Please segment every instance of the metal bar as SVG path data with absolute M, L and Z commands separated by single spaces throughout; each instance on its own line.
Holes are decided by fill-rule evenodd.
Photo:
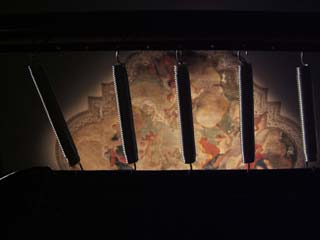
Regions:
M 239 69 L 239 89 L 240 111 L 240 128 L 241 146 L 242 152 L 243 162 L 247 164 L 254 162 L 255 158 L 255 147 L 254 124 L 254 109 L 253 86 L 253 82 L 252 67 L 249 63 L 242 61 L 239 66 L 238 71 Z
M 186 64 L 179 63 L 174 66 L 177 94 L 177 98 L 179 115 L 180 135 L 182 156 L 185 163 L 188 164 L 195 162 L 196 156 L 193 121 L 192 106 L 191 92 L 189 75 L 188 68 Z M 189 169 L 192 169 L 191 165 Z
M 56 98 L 54 93 L 51 87 L 44 70 L 40 64 L 33 62 L 31 66 L 29 64 L 28 69 L 40 98 L 44 108 L 62 151 L 70 166 L 73 166 L 80 163 L 80 158 L 73 140 Z
M 129 84 L 127 73 L 124 63 L 120 63 L 113 66 L 113 70 L 114 82 L 116 97 L 118 111 L 120 128 L 124 155 L 126 159 L 129 164 L 138 162 L 138 153 L 136 139 L 134 123 L 130 93 Z

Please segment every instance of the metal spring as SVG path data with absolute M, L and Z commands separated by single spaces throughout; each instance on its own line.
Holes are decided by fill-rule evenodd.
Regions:
M 78 154 L 77 150 L 67 126 L 60 110 L 57 103 L 53 92 L 48 82 L 47 84 L 45 78 L 38 81 L 45 81 L 42 85 L 42 91 L 40 88 L 36 80 L 34 75 L 33 68 L 38 68 L 40 75 L 45 73 L 39 64 L 36 63 L 32 65 L 28 65 L 28 70 L 30 74 L 36 89 L 38 93 L 47 116 L 50 124 L 56 137 L 59 146 L 63 155 L 68 162 L 70 166 L 73 166 L 80 163 L 80 158 Z M 41 92 L 45 90 L 48 96 L 44 96 L 48 99 L 51 98 L 51 108 L 52 108 L 59 112 L 54 112 L 57 116 L 62 115 L 55 121 L 59 121 L 56 124 L 60 125 L 60 134 L 63 134 L 62 138 L 64 138 L 64 147 L 61 141 L 59 134 L 58 134 L 44 99 L 43 93 Z M 66 152 L 67 149 L 68 155 Z
M 138 160 L 137 146 L 136 142 L 134 124 L 133 119 L 133 115 L 131 105 L 131 99 L 129 89 L 121 89 L 126 92 L 127 90 L 128 94 L 124 99 L 120 99 L 119 92 L 120 88 L 122 87 L 126 88 L 129 87 L 129 84 L 126 71 L 124 64 L 116 64 L 118 65 L 113 65 L 113 69 L 114 87 L 116 97 L 116 101 L 118 112 L 118 118 L 120 129 L 121 138 L 123 149 L 123 153 L 126 159 L 127 163 L 131 164 L 137 162 Z M 128 123 L 124 122 L 121 115 L 123 110 L 120 105 L 120 101 L 124 101 L 124 104 L 128 104 L 130 109 L 126 112 L 128 117 Z M 130 126 L 125 132 L 124 128 L 125 124 L 130 124 Z M 133 146 L 127 145 L 126 142 L 132 142 L 129 144 Z M 119 72 L 123 73 L 119 77 Z M 128 148 L 133 147 L 130 149 Z M 118 68 L 118 70 L 115 69 Z
M 251 65 L 245 62 L 241 62 L 238 68 L 239 82 L 239 95 L 240 125 L 240 129 L 241 149 L 243 158 L 243 162 L 247 164 L 254 162 L 255 158 L 255 152 L 254 129 L 254 114 L 253 107 L 254 109 L 253 102 L 253 85 L 252 70 Z
M 316 137 L 315 120 L 313 104 L 313 100 L 312 85 L 310 77 L 309 67 L 305 64 L 302 66 L 296 68 L 297 85 L 300 116 L 301 131 L 302 135 L 303 145 L 303 149 L 306 163 L 308 162 L 317 161 L 317 144 Z M 306 124 L 306 120 L 308 121 Z

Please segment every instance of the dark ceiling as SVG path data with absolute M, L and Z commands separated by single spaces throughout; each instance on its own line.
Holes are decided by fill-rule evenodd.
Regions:
M 250 10 L 273 11 L 320 11 L 320 2 L 316 0 L 306 0 L 302 1 L 298 0 L 219 0 L 221 1 L 213 0 L 160 0 L 156 1 L 144 0 L 94 0 L 67 0 L 69 1 L 61 0 L 30 0 L 26 1 L 16 0 L 2 0 L 0 4 L 0 14 L 28 12 L 48 12 L 73 11 L 96 11 L 119 10 L 150 9 L 201 9 L 205 10 L 207 9 L 240 10 Z

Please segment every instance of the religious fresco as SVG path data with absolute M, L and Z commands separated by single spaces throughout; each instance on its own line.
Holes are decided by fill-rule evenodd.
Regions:
M 189 64 L 197 157 L 193 169 L 243 169 L 240 144 L 238 78 L 238 59 L 230 52 L 219 51 L 215 52 L 185 52 L 182 60 Z M 173 52 L 163 52 L 150 51 L 133 53 L 125 60 L 129 78 L 139 155 L 138 170 L 172 170 L 187 169 L 190 167 L 184 164 L 181 157 L 180 148 L 176 93 L 173 67 L 175 63 L 175 57 Z M 79 113 L 67 121 L 81 158 L 82 164 L 85 170 L 126 169 L 133 169 L 126 162 L 122 150 L 117 113 L 113 79 L 101 84 L 101 96 L 88 97 L 88 110 Z M 257 169 L 292 168 L 303 167 L 304 162 L 300 129 L 297 123 L 291 119 L 284 117 L 280 114 L 281 102 L 268 102 L 268 90 L 255 84 L 254 89 L 255 111 L 255 138 L 256 157 L 255 162 L 251 164 L 251 168 Z M 56 158 L 60 169 L 70 169 L 62 155 L 57 144 L 56 149 Z

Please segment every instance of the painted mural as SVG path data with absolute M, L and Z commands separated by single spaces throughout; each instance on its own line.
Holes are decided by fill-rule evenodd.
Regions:
M 237 72 L 238 60 L 231 52 L 188 52 L 184 53 L 183 59 L 189 66 L 192 94 L 192 100 L 197 157 L 193 169 L 243 169 L 240 145 L 238 79 Z M 155 52 L 138 52 L 131 55 L 125 60 L 129 77 L 139 155 L 138 170 L 164 170 L 189 169 L 183 162 L 181 157 L 180 148 L 176 93 L 173 68 L 175 61 L 174 52 Z M 101 96 L 88 97 L 88 111 L 79 113 L 69 120 L 68 124 L 73 136 L 81 158 L 82 164 L 85 170 L 126 169 L 133 169 L 130 165 L 126 164 L 121 143 L 113 82 L 112 79 L 101 84 Z M 291 168 L 303 167 L 302 146 L 299 127 L 295 121 L 284 117 L 280 115 L 281 102 L 267 102 L 268 90 L 255 84 L 254 88 L 255 108 L 255 135 L 256 139 L 255 148 L 255 162 L 251 164 L 251 168 L 258 169 Z M 60 169 L 70 169 L 57 146 L 56 147 L 56 158 Z

